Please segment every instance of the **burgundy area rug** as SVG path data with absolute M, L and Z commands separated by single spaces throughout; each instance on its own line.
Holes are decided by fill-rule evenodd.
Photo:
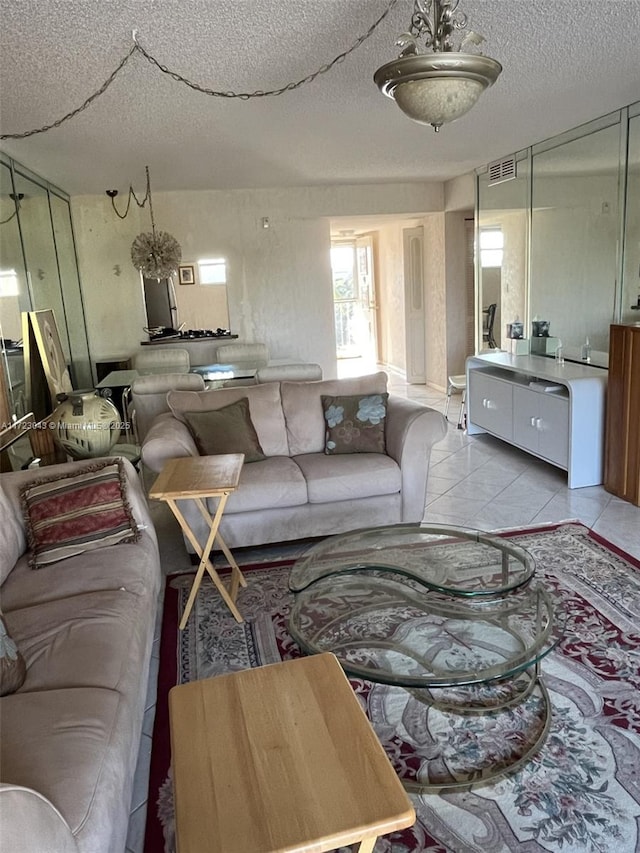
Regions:
M 412 828 L 380 838 L 374 853 L 405 853 L 428 850 L 438 853 L 501 853 L 551 851 L 562 853 L 637 853 L 640 849 L 640 563 L 579 524 L 572 523 L 506 533 L 531 552 L 536 561 L 538 576 L 561 597 L 568 617 L 563 643 L 541 662 L 544 682 L 549 690 L 553 709 L 550 733 L 542 749 L 518 770 L 482 787 L 437 794 L 412 795 L 418 819 Z M 291 559 L 243 567 L 249 586 L 240 592 L 239 605 L 247 621 L 236 624 L 210 582 L 204 581 L 186 630 L 179 632 L 177 626 L 194 575 L 171 575 L 167 580 L 161 642 L 157 706 L 152 750 L 145 853 L 171 853 L 175 850 L 167 695 L 173 685 L 301 655 L 286 630 L 292 596 L 287 585 Z M 506 741 L 526 740 L 526 723 L 519 709 L 481 716 L 438 715 L 402 689 L 352 679 L 352 685 L 400 777 L 413 778 L 432 761 L 463 766 L 499 755 Z

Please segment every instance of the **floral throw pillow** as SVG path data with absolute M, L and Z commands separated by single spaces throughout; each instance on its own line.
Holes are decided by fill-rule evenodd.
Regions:
M 25 680 L 26 670 L 25 662 L 14 641 L 8 633 L 2 612 L 0 612 L 0 696 L 4 696 L 14 692 L 20 688 Z
M 368 453 L 385 453 L 385 421 L 387 409 L 388 393 L 381 394 L 342 396 L 321 396 L 325 422 L 325 454 Z

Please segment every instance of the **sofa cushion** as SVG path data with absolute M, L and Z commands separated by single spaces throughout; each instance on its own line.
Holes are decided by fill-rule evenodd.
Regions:
M 327 455 L 322 453 L 300 455 L 294 458 L 305 478 L 310 503 L 327 503 L 394 494 L 401 491 L 401 470 L 394 460 L 384 454 L 372 453 Z
M 21 687 L 25 679 L 26 667 L 24 659 L 8 630 L 2 613 L 0 610 L 0 697 L 13 693 Z
M 387 376 L 384 371 L 359 377 L 311 382 L 280 382 L 280 390 L 290 453 L 293 458 L 302 454 L 323 452 L 325 447 L 325 425 L 321 396 L 384 394 L 387 390 Z
M 98 591 L 55 600 L 10 612 L 12 632 L 19 645 L 27 665 L 27 675 L 22 692 L 88 687 L 120 689 L 124 673 L 130 668 L 133 651 L 137 646 L 135 635 L 139 629 L 137 614 L 140 606 L 139 598 L 123 589 Z
M 124 473 L 120 460 L 108 459 L 65 474 L 42 478 L 22 488 L 21 498 L 25 516 L 27 537 L 31 553 L 31 568 L 38 568 L 74 555 L 121 542 L 134 542 L 140 535 L 124 492 Z
M 185 413 L 214 411 L 246 397 L 249 402 L 250 415 L 263 451 L 268 456 L 290 456 L 287 440 L 287 435 L 280 394 L 280 385 L 274 382 L 268 384 L 208 390 L 202 392 L 180 391 L 170 391 L 167 396 L 168 403 L 175 417 L 186 424 Z
M 301 471 L 295 461 L 286 456 L 268 458 L 248 466 L 243 466 L 238 489 L 230 494 L 225 509 L 225 515 L 253 510 L 262 510 L 266 508 L 275 508 L 301 506 L 308 502 L 307 484 Z M 209 509 L 214 510 L 217 503 L 216 499 L 209 499 Z
M 115 749 L 110 754 L 110 747 L 122 737 L 116 726 L 123 697 L 116 691 L 92 687 L 86 688 L 38 691 L 33 693 L 16 693 L 2 699 L 2 716 L 3 736 L 0 741 L 0 762 L 5 780 L 39 791 L 63 814 L 74 835 L 91 822 L 91 812 L 104 810 L 104 786 L 120 784 L 124 769 L 120 770 L 122 755 Z
M 384 394 L 321 396 L 326 427 L 325 453 L 329 455 L 335 454 L 368 452 L 385 453 L 385 422 L 388 393 Z
M 93 591 L 125 589 L 138 597 L 152 597 L 159 586 L 158 551 L 154 529 L 142 530 L 139 541 L 133 546 L 129 544 L 119 544 L 70 557 L 63 561 L 51 564 L 43 571 L 32 571 L 29 567 L 29 554 L 22 556 L 1 588 L 3 610 L 8 614 L 20 608 L 27 608 L 44 602 L 76 596 Z
M 244 463 L 251 463 L 262 460 L 266 457 L 257 436 L 250 414 L 247 397 L 243 398 L 219 409 L 205 412 L 185 412 L 184 417 L 197 445 L 200 456 L 232 453 L 244 453 Z

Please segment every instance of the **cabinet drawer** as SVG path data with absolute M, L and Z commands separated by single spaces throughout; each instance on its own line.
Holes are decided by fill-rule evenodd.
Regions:
M 476 425 L 508 441 L 512 441 L 513 435 L 513 388 L 509 382 L 482 374 L 478 371 L 469 371 L 469 418 Z

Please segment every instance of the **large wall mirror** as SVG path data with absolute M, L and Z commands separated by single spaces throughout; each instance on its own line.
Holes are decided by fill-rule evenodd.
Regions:
M 563 342 L 565 353 L 579 351 L 587 339 L 594 352 L 608 353 L 609 326 L 615 314 L 619 213 L 619 182 L 621 124 L 617 122 L 586 135 L 533 153 L 530 307 L 531 317 L 549 321 L 551 334 Z
M 636 113 L 630 118 L 628 138 L 628 166 L 626 192 L 624 260 L 623 267 L 622 307 L 621 314 L 623 322 L 640 322 L 640 104 Z
M 3 420 L 22 416 L 33 408 L 26 394 L 24 355 L 22 344 L 24 312 L 50 309 L 54 312 L 65 358 L 70 366 L 75 387 L 93 387 L 83 305 L 68 196 L 3 155 L 0 161 L 0 363 L 3 381 Z
M 562 340 L 565 357 L 579 362 L 587 351 L 592 364 L 605 367 L 608 363 L 609 329 L 611 322 L 640 322 L 640 102 L 515 154 L 516 178 L 492 184 L 494 168 L 479 170 L 477 178 L 476 259 L 478 350 L 487 349 L 486 337 L 482 335 L 482 320 L 489 303 L 497 303 L 495 343 L 505 348 L 505 325 L 516 319 L 524 320 L 524 336 L 531 337 L 533 320 L 548 321 L 551 340 L 536 351 L 552 356 L 558 339 Z
M 518 320 L 524 323 L 526 311 L 527 291 L 526 285 L 527 279 L 528 211 L 530 195 L 530 167 L 527 152 L 522 152 L 516 156 L 515 178 L 503 182 L 491 183 L 487 172 L 479 177 L 478 188 L 477 241 L 476 261 L 479 301 L 477 315 L 479 323 L 477 331 L 478 349 L 490 349 L 494 344 L 498 347 L 504 344 L 506 324 Z M 493 327 L 490 331 L 487 326 L 493 313 Z M 495 315 L 490 309 L 495 304 Z

